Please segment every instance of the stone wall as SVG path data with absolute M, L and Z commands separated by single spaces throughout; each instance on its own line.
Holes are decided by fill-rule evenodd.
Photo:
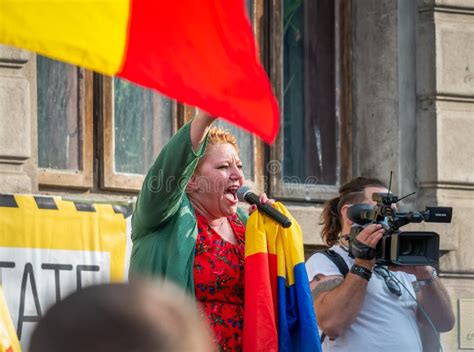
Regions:
M 452 206 L 455 210 L 452 224 L 424 224 L 408 228 L 437 231 L 441 236 L 441 248 L 444 254 L 440 261 L 441 276 L 449 290 L 458 319 L 456 327 L 442 337 L 446 351 L 457 351 L 461 346 L 461 340 L 467 338 L 458 334 L 461 326 L 467 327 L 467 322 L 459 319 L 459 299 L 474 298 L 474 256 L 472 256 L 474 207 L 474 91 L 474 0 L 394 0 L 390 1 L 368 0 L 354 0 L 353 5 L 353 56 L 354 146 L 353 153 L 354 175 L 373 175 L 387 181 L 390 170 L 395 171 L 393 189 L 399 195 L 418 191 L 411 201 L 405 203 L 405 207 L 422 209 L 427 205 Z
M 419 203 L 435 202 L 454 207 L 454 221 L 450 232 L 456 249 L 448 252 L 441 260 L 441 267 L 445 273 L 446 283 L 450 291 L 456 313 L 458 317 L 455 329 L 444 336 L 451 352 L 467 346 L 474 350 L 474 339 L 467 336 L 474 331 L 474 324 L 460 318 L 467 313 L 472 317 L 474 313 L 474 303 L 461 307 L 461 299 L 474 299 L 474 259 L 472 252 L 474 224 L 474 141 L 472 137 L 474 130 L 474 2 L 457 0 L 419 0 L 419 8 L 418 43 L 420 50 L 417 56 L 418 80 L 417 90 L 419 102 L 418 117 L 418 181 L 421 192 Z
M 0 177 L 1 193 L 29 193 L 37 191 L 36 132 L 36 91 L 35 82 L 36 68 L 34 55 L 24 51 L 0 45 Z

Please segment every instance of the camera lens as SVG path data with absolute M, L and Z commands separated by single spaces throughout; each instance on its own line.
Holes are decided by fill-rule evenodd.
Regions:
M 401 242 L 400 254 L 405 256 L 407 255 L 411 255 L 413 246 L 409 240 L 406 240 Z
M 425 250 L 424 249 L 424 244 L 423 240 L 414 238 L 411 238 L 407 237 L 402 240 L 400 244 L 400 254 L 404 256 L 419 256 L 424 255 Z
M 416 232 L 400 232 L 394 236 L 393 245 L 389 250 L 389 256 L 383 258 L 390 258 L 391 261 L 400 265 L 432 265 L 438 262 L 439 256 L 439 235 L 431 232 Z

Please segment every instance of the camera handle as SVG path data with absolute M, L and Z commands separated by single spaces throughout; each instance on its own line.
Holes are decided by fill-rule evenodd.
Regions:
M 373 260 L 376 256 L 376 249 L 372 248 L 361 242 L 356 238 L 357 236 L 364 227 L 354 226 L 351 229 L 349 239 L 349 249 L 348 247 L 349 256 L 353 258 L 357 258 L 367 260 Z

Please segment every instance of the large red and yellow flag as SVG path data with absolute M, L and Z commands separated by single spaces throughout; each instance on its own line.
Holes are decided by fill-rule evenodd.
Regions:
M 258 135 L 268 142 L 273 142 L 279 129 L 279 110 L 268 79 L 258 59 L 253 33 L 246 14 L 243 0 L 182 0 L 178 1 L 162 0 L 0 0 L 0 43 L 30 50 L 52 58 L 88 68 L 103 74 L 118 76 L 147 87 L 155 89 L 168 96 L 184 103 L 200 107 L 215 116 L 220 116 Z

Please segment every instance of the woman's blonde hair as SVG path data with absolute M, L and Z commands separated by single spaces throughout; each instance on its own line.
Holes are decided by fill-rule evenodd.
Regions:
M 240 153 L 237 141 L 237 139 L 229 130 L 223 129 L 219 127 L 212 127 L 209 132 L 207 142 L 208 143 L 207 148 L 214 145 L 218 144 L 227 143 L 231 144 L 236 150 L 239 155 Z

